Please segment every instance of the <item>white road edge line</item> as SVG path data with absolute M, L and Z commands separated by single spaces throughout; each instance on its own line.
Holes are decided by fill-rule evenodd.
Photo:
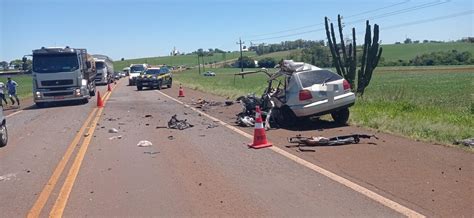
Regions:
M 408 217 L 425 217 L 425 216 L 394 201 L 380 195 L 370 190 L 325 169 L 305 160 L 294 155 L 275 146 L 273 146 L 267 149 L 269 149 L 291 160 L 316 172 L 329 178 L 334 181 L 339 183 L 369 198 L 377 202 L 402 214 Z M 239 129 L 224 122 L 201 111 L 162 92 L 155 90 L 155 91 L 176 102 L 183 105 L 188 108 L 212 120 L 217 122 L 226 127 L 236 132 L 249 139 L 253 139 L 253 136 Z
M 18 110 L 20 111 L 17 111 L 8 115 L 4 116 L 7 118 L 8 118 L 15 115 L 20 113 L 24 111 L 22 110 Z

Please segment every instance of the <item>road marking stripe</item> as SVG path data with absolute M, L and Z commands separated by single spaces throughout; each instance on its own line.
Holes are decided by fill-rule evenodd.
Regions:
M 44 206 L 48 200 L 58 181 L 74 150 L 76 145 L 80 142 L 80 140 L 90 121 L 92 120 L 93 116 L 97 110 L 97 108 L 94 108 L 87 118 L 85 122 L 68 147 L 66 151 L 53 173 L 46 185 L 44 187 L 38 198 L 29 212 L 27 216 L 28 218 L 34 217 L 38 217 L 40 214 Z
M 52 175 L 43 189 L 33 206 L 30 210 L 26 216 L 30 218 L 35 217 L 39 217 L 44 206 L 48 200 L 58 181 L 64 169 L 69 161 L 74 150 L 76 145 L 80 142 L 80 140 L 92 119 L 97 112 L 98 108 L 94 108 L 87 118 L 83 125 L 75 136 L 73 140 L 68 147 L 68 148 L 60 161 L 57 166 Z M 107 92 L 101 99 L 108 99 L 111 92 Z M 17 114 L 22 111 L 18 111 L 9 115 L 10 116 Z M 90 133 L 88 138 L 92 137 Z
M 88 136 L 89 137 L 85 138 L 69 171 L 64 183 L 49 215 L 51 217 L 62 217 L 71 192 L 78 174 L 86 153 L 92 139 L 98 122 L 102 114 L 104 107 L 100 107 L 98 111 L 87 132 Z M 106 93 L 103 98 L 104 106 L 111 95 L 111 91 Z
M 18 110 L 20 111 L 17 111 L 8 115 L 4 116 L 7 118 L 8 118 L 15 115 L 20 113 L 24 111 L 22 110 Z
M 314 164 L 296 156 L 282 149 L 272 145 L 269 149 L 297 163 L 310 169 L 335 181 L 377 202 L 402 214 L 408 217 L 425 217 L 425 216 L 396 202 L 391 200 L 376 193 L 351 181 L 340 176 Z M 155 90 L 155 91 L 176 102 L 185 106 L 202 115 L 220 123 L 222 125 L 236 132 L 249 139 L 253 139 L 253 136 L 212 116 L 205 113 L 162 92 Z

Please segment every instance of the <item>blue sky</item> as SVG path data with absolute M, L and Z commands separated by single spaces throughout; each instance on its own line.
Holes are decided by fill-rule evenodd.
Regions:
M 302 39 L 315 40 L 326 39 L 322 24 L 325 15 L 336 20 L 338 12 L 345 17 L 346 27 L 345 32 L 349 33 L 351 27 L 356 27 L 358 38 L 363 38 L 364 20 L 369 18 L 371 23 L 379 23 L 381 30 L 380 39 L 386 44 L 402 41 L 407 37 L 416 40 L 455 40 L 463 37 L 474 36 L 474 8 L 471 0 L 438 0 L 424 1 L 406 0 L 390 1 L 370 0 L 360 1 L 340 0 L 336 1 L 296 0 L 242 0 L 238 1 L 224 0 L 203 0 L 197 1 L 173 0 L 95 0 L 0 0 L 0 59 L 9 61 L 21 57 L 42 46 L 64 46 L 87 48 L 89 52 L 108 55 L 114 59 L 159 56 L 168 55 L 174 46 L 183 52 L 191 52 L 200 48 L 218 48 L 226 50 L 239 50 L 236 44 L 240 35 L 248 46 L 251 40 L 255 43 L 272 43 L 288 40 Z M 293 35 L 288 37 L 280 36 Z

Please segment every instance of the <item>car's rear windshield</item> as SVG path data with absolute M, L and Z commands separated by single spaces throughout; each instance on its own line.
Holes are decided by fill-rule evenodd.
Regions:
M 338 75 L 337 74 L 327 70 L 317 70 L 315 71 L 310 71 L 299 73 L 298 75 L 303 87 L 309 87 L 315 84 L 320 84 L 342 79 L 342 77 Z

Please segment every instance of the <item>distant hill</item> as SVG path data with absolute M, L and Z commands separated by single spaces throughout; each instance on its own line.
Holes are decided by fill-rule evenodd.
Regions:
M 114 61 L 114 68 L 118 71 L 122 70 L 124 67 L 128 67 L 132 64 L 136 64 L 145 63 L 153 65 L 166 64 L 172 66 L 184 65 L 191 66 L 197 66 L 198 63 L 197 56 L 198 55 L 192 54 L 188 55 L 168 56 L 157 57 L 153 57 L 134 59 L 129 59 L 122 61 Z M 236 59 L 240 56 L 240 52 L 232 52 L 230 53 L 225 53 L 225 55 L 221 53 L 216 53 L 212 56 L 204 56 L 204 62 L 207 63 L 220 62 L 226 60 Z M 244 52 L 244 55 L 249 56 L 256 56 L 255 52 Z
M 447 42 L 445 43 L 441 43 L 397 44 L 382 45 L 383 50 L 383 54 L 382 56 L 386 61 L 409 60 L 419 55 L 439 51 L 445 51 L 456 50 L 461 52 L 468 51 L 474 55 L 474 43 Z M 154 65 L 162 64 L 173 65 L 180 65 L 197 66 L 197 55 L 192 55 L 170 56 L 154 57 L 135 59 L 131 59 L 123 61 L 114 61 L 115 69 L 120 70 L 128 66 L 133 63 L 146 63 Z M 244 56 L 248 56 L 253 57 L 257 60 L 268 57 L 271 57 L 278 61 L 282 59 L 286 59 L 291 52 L 299 50 L 297 49 L 294 50 L 284 51 L 270 53 L 259 56 L 257 56 L 255 52 L 244 52 Z M 212 56 L 208 56 L 204 57 L 205 63 L 218 62 L 224 61 L 224 54 L 217 53 Z M 225 60 L 237 60 L 241 56 L 239 52 L 225 53 Z M 358 55 L 361 55 L 360 51 Z

